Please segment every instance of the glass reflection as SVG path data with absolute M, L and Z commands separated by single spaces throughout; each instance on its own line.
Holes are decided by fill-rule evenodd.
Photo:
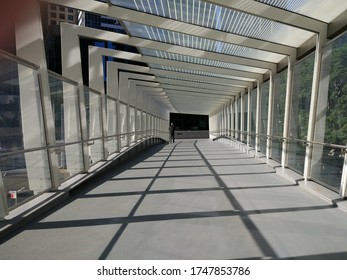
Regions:
M 287 70 L 275 76 L 274 82 L 274 99 L 273 104 L 272 127 L 272 136 L 277 136 L 272 139 L 272 147 L 271 156 L 275 161 L 281 162 L 282 158 L 282 145 L 283 143 L 281 139 L 276 137 L 283 137 L 284 124 L 285 106 L 286 94 L 287 74 Z
M 256 89 L 251 92 L 251 143 L 251 147 L 255 148 L 255 143 L 256 137 L 255 132 L 256 134 L 256 120 L 257 96 L 257 91 Z
M 266 154 L 267 144 L 267 134 L 268 116 L 269 96 L 269 81 L 261 86 L 261 98 L 260 100 L 261 104 L 259 129 L 260 137 L 260 151 L 265 154 Z
M 339 145 L 343 147 L 347 145 L 347 90 L 346 86 L 347 76 L 347 34 L 346 34 L 323 49 L 323 53 L 321 75 L 317 114 L 317 120 L 315 132 L 315 142 L 326 143 Z M 312 177 L 333 189 L 333 190 L 338 191 L 340 187 L 344 158 L 345 157 L 343 148 L 321 145 L 313 145 Z
M 289 138 L 294 139 L 298 139 L 299 141 L 292 140 L 289 142 L 288 153 L 288 166 L 302 174 L 304 170 L 304 157 L 306 150 L 306 146 L 303 142 L 307 139 L 308 123 L 310 108 L 311 95 L 313 78 L 314 58 L 314 54 L 311 55 L 294 66 L 293 82 L 294 80 L 291 105 L 291 109 L 289 133 Z

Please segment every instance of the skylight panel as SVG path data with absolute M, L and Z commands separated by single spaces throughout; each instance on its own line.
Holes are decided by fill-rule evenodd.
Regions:
M 177 61 L 203 65 L 215 67 L 241 71 L 259 73 L 263 74 L 268 70 L 254 67 L 245 66 L 214 60 L 206 59 L 204 58 L 185 55 L 155 50 L 144 48 L 140 48 L 140 50 L 143 55 L 161 58 Z
M 293 0 L 287 1 L 289 0 L 255 0 L 258 2 L 273 6 L 282 9 L 304 15 L 308 17 L 316 19 L 324 22 L 329 23 L 335 18 L 342 13 L 347 9 L 347 1 L 345 0 Z
M 276 63 L 282 60 L 284 56 L 280 54 L 277 54 L 261 50 L 254 49 L 247 47 L 231 44 L 199 37 L 166 30 L 148 26 L 130 22 L 124 21 L 124 23 L 127 29 L 131 34 L 133 36 L 176 45 L 212 52 L 224 54 L 250 58 L 272 62 Z
M 307 39 L 311 37 L 311 33 L 300 29 L 253 15 L 248 14 L 228 8 L 198 0 L 111 0 L 111 4 L 155 15 L 208 28 L 267 41 L 283 44 L 283 36 L 277 36 L 283 34 L 288 34 L 293 32 L 297 32 L 299 36 Z M 258 0 L 265 3 L 274 4 L 278 2 L 272 0 Z M 298 0 L 296 1 L 284 1 L 289 2 L 303 2 L 310 0 Z

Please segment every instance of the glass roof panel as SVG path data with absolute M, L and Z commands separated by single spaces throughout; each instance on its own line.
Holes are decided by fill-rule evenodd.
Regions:
M 155 50 L 144 48 L 140 48 L 140 50 L 143 55 L 162 58 L 177 61 L 203 65 L 220 68 L 223 68 L 233 70 L 237 70 L 241 71 L 258 73 L 263 74 L 268 70 L 259 68 L 239 65 L 220 61 L 201 58 L 192 56 L 184 55 L 168 52 Z
M 198 83 L 215 84 L 213 83 L 202 80 L 191 79 L 185 78 L 177 77 L 162 75 L 155 75 L 160 78 L 164 78 L 174 80 L 184 81 Z M 174 85 L 173 83 L 172 85 Z
M 277 63 L 281 61 L 286 56 L 279 54 L 273 53 L 261 50 L 254 49 L 233 44 L 225 43 L 220 41 L 212 40 L 195 36 L 189 35 L 149 26 L 126 21 L 124 21 L 125 26 L 132 36 L 143 38 L 166 43 L 212 52 L 249 58 L 267 61 Z
M 291 40 L 287 38 L 286 34 L 290 34 L 301 39 L 302 43 L 310 38 L 313 34 L 310 32 L 252 15 L 234 10 L 198 0 L 111 0 L 112 4 L 118 6 L 167 18 L 205 27 L 235 34 L 239 35 L 296 47 Z
M 322 21 L 329 23 L 335 18 L 342 13 L 347 10 L 347 1 L 345 0 L 293 0 L 287 1 L 289 0 L 255 0 L 258 2 L 264 3 L 273 6 L 286 10 L 304 15 Z
M 234 79 L 246 81 L 254 81 L 254 79 L 251 79 L 238 76 L 233 76 L 216 73 L 202 71 L 196 70 L 170 66 L 154 64 L 149 64 L 150 69 L 151 68 L 163 70 L 172 71 L 182 73 L 197 75 L 205 76 L 210 77 L 222 78 L 229 79 Z

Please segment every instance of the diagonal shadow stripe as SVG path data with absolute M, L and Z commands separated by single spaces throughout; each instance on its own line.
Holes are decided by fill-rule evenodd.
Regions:
M 147 191 L 147 195 L 155 194 L 159 194 L 182 193 L 200 192 L 217 191 L 224 191 L 219 187 L 207 187 L 205 188 L 186 188 L 178 189 L 180 188 L 174 189 L 153 190 Z M 143 191 L 133 191 L 129 192 L 106 193 L 96 194 L 88 194 L 84 195 L 82 199 L 88 199 L 106 197 L 116 197 L 137 195 L 141 195 L 145 192 Z M 240 187 L 228 187 L 229 190 L 249 190 L 256 189 L 254 190 L 262 189 L 275 188 L 273 189 L 281 188 L 285 188 L 298 186 L 295 184 L 289 184 L 287 185 L 280 185 L 262 186 Z
M 256 226 L 250 219 L 248 215 L 243 215 L 241 220 L 248 229 L 250 234 L 265 256 L 269 256 L 274 258 L 278 258 L 277 254 L 265 238 L 261 233 Z M 195 141 L 194 146 L 199 153 L 201 157 L 219 185 L 223 189 L 226 196 L 234 208 L 244 212 L 244 210 L 242 206 L 237 200 L 228 188 L 228 187 L 224 182 L 216 171 L 206 158 L 197 145 L 197 141 Z
M 145 191 L 144 191 L 139 199 L 128 215 L 128 218 L 133 218 L 136 212 L 148 193 L 161 172 L 169 159 L 172 155 L 175 149 L 179 143 L 178 143 L 173 146 L 173 147 L 171 151 L 156 174 L 152 179 Z M 124 222 L 115 235 L 106 247 L 104 251 L 100 254 L 99 260 L 102 260 L 107 258 L 107 257 L 126 229 L 129 223 L 128 222 Z
M 214 175 L 210 174 L 196 174 L 192 175 L 188 174 L 183 174 L 185 175 L 172 175 L 154 176 L 150 176 L 134 177 L 114 178 L 113 178 L 108 181 L 118 181 L 129 180 L 148 179 L 153 179 L 154 177 L 162 179 L 177 178 L 181 178 L 200 177 L 210 177 Z M 271 171 L 267 172 L 255 172 L 235 173 L 223 173 L 218 175 L 223 176 L 240 176 L 245 175 L 243 176 L 255 175 L 270 174 L 274 174 L 277 172 L 275 171 Z
M 242 218 L 253 215 L 259 215 L 279 213 L 289 213 L 306 211 L 310 211 L 331 209 L 336 207 L 332 205 L 318 205 L 320 206 L 298 207 L 294 207 L 277 209 L 243 210 L 245 211 L 233 210 L 207 211 L 179 213 L 161 214 L 145 215 L 121 217 L 116 217 L 96 219 L 73 220 L 65 221 L 57 221 L 36 223 L 30 226 L 30 230 L 37 230 L 57 228 L 64 228 L 85 227 L 116 224 L 126 224 L 126 225 L 134 223 L 150 222 L 154 222 L 174 220 L 197 219 L 201 218 L 222 217 L 227 217 L 238 216 Z

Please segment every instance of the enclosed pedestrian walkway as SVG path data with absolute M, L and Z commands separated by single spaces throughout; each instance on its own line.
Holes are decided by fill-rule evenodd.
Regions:
M 0 215 L 0 259 L 285 259 L 290 258 L 347 259 L 347 219 L 347 0 L 341 0 L 166 0 L 2 0 L 0 15 Z M 169 125 L 174 114 L 192 114 L 207 117 L 203 125 L 193 123 L 187 129 L 197 135 L 205 135 L 210 139 L 182 140 L 169 144 Z M 181 133 L 180 123 L 175 123 L 176 131 Z
M 37 218 L 2 241 L 0 248 L 0 259 L 184 259 L 347 259 L 347 213 L 277 173 L 274 168 L 251 155 L 234 148 L 229 145 L 208 140 L 180 140 L 173 144 L 161 144 L 150 149 L 131 160 L 84 184 L 82 188 L 74 190 L 68 200 L 54 208 L 48 213 Z

